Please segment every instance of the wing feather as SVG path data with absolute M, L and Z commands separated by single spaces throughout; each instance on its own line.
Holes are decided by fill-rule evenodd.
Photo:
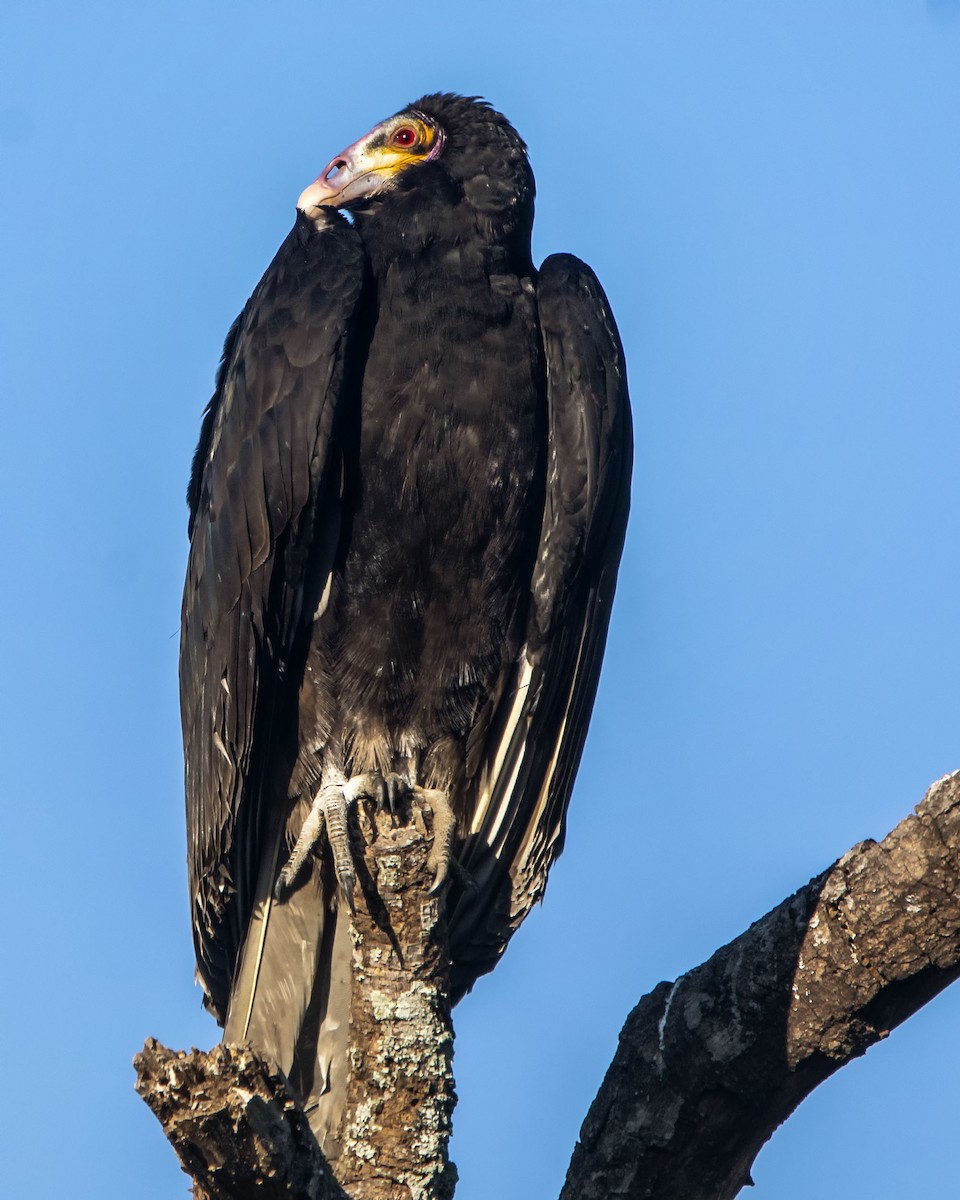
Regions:
M 301 216 L 227 337 L 214 396 L 205 415 L 188 494 L 191 541 L 181 625 L 181 699 L 185 756 L 189 876 L 199 977 L 215 1015 L 224 1020 L 237 957 L 251 915 L 263 858 L 277 852 L 265 804 L 283 771 L 282 750 L 273 734 L 276 718 L 296 694 L 298 633 L 304 620 L 304 575 L 308 569 L 319 579 L 329 572 L 338 537 L 346 362 L 349 336 L 363 287 L 364 261 L 359 236 L 341 216 L 331 212 L 322 228 Z M 316 562 L 318 544 L 327 561 Z
M 566 812 L 595 697 L 627 519 L 632 458 L 632 430 L 623 351 L 607 298 L 591 269 L 571 255 L 554 255 L 545 261 L 538 278 L 538 303 L 546 366 L 548 422 L 547 483 L 539 549 L 531 584 L 530 614 L 524 651 L 498 690 L 475 783 L 474 817 L 460 861 L 477 886 L 456 902 L 451 916 L 452 986 L 456 996 L 468 990 L 477 976 L 493 967 L 509 938 L 542 893 L 550 866 L 562 849 Z

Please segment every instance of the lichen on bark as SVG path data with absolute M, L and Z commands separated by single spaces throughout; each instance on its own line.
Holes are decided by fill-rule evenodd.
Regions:
M 447 985 L 449 967 L 443 897 L 432 893 L 433 874 L 428 865 L 430 848 L 424 815 L 432 816 L 421 794 L 413 794 L 411 822 L 398 826 L 386 812 L 366 813 L 361 819 L 365 861 L 353 924 L 353 987 L 351 1007 L 350 1070 L 341 1155 L 334 1166 L 341 1184 L 359 1200 L 446 1200 L 453 1195 L 457 1173 L 447 1154 L 455 1096 L 452 1071 L 453 1035 Z

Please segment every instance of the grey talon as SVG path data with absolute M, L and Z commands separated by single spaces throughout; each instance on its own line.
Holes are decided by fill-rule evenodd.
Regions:
M 430 890 L 431 894 L 438 892 L 446 881 L 453 858 L 453 847 L 456 831 L 456 818 L 446 792 L 438 789 L 421 789 L 419 793 L 424 803 L 429 806 L 432 812 L 432 823 L 433 843 L 427 861 L 427 867 L 434 873 L 434 880 Z

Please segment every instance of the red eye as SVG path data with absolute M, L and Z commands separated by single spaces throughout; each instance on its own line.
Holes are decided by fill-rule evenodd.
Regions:
M 418 133 L 413 127 L 404 126 L 395 131 L 391 140 L 395 145 L 406 148 L 415 145 L 418 139 Z

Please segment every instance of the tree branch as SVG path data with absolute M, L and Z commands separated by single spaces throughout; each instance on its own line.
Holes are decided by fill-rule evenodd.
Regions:
M 615 1059 L 583 1125 L 560 1200 L 730 1200 L 748 1182 L 751 1163 L 773 1131 L 817 1085 L 900 1023 L 960 975 L 960 772 L 935 783 L 916 810 L 880 843 L 863 842 L 703 965 L 644 997 L 625 1023 Z M 454 1101 L 442 907 L 429 893 L 428 845 L 422 820 L 398 829 L 380 816 L 368 827 L 354 931 L 355 982 L 351 1023 L 351 1070 L 342 1153 L 331 1173 L 284 1078 L 246 1047 L 217 1047 L 208 1054 L 170 1052 L 150 1039 L 137 1059 L 138 1091 L 155 1111 L 202 1200 L 347 1200 L 448 1200 L 456 1177 L 445 1151 Z
M 750 1181 L 749 1170 L 759 1150 L 776 1128 L 817 1085 L 900 1023 L 960 975 L 960 776 L 960 772 L 935 783 L 916 810 L 880 843 L 863 842 L 701 966 L 645 996 L 627 1019 L 613 1063 L 584 1123 L 560 1200 L 595 1200 L 612 1196 L 633 1200 L 730 1200 Z
M 447 991 L 448 961 L 442 897 L 431 894 L 430 839 L 424 815 L 438 821 L 435 795 L 417 790 L 410 800 L 410 824 L 397 826 L 389 813 L 359 810 L 355 856 L 358 878 L 352 922 L 353 958 L 349 1044 L 350 1078 L 340 1133 L 341 1153 L 328 1164 L 318 1146 L 305 1115 L 283 1075 L 250 1047 L 216 1046 L 210 1053 L 169 1051 L 151 1038 L 135 1060 L 138 1092 L 158 1117 L 184 1168 L 195 1179 L 195 1195 L 202 1200 L 346 1200 L 450 1200 L 457 1172 L 446 1156 L 455 1098 L 452 1070 L 453 1035 Z
M 431 793 L 417 789 L 411 799 L 411 824 L 397 827 L 387 812 L 359 813 L 364 846 L 353 929 L 353 977 L 350 1024 L 350 1074 L 340 1155 L 333 1165 L 337 1178 L 355 1200 L 450 1200 L 456 1183 L 456 1170 L 446 1155 L 456 1098 L 452 1070 L 453 1032 L 448 994 L 449 960 L 442 894 L 432 895 L 433 873 L 429 866 L 430 845 L 423 812 L 431 817 L 436 840 L 444 841 L 438 807 L 430 810 Z
M 137 1090 L 157 1117 L 179 1157 L 184 1170 L 194 1179 L 194 1196 L 199 1200 L 328 1200 L 346 1200 L 316 1142 L 304 1112 L 289 1091 L 285 1078 L 248 1047 L 215 1046 L 210 1052 L 169 1050 L 151 1037 L 134 1060 L 137 1076 Z

